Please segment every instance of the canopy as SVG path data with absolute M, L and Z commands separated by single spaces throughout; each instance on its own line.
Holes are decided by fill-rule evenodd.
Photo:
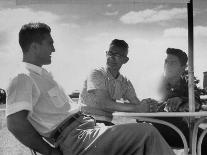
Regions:
M 190 3 L 190 0 L 16 0 L 16 4 L 19 5 L 30 4 L 34 4 L 43 3 L 41 4 L 48 3 L 74 3 L 78 2 L 77 3 L 81 2 L 88 3 L 86 2 L 101 3 L 137 3 L 141 2 L 152 3 Z

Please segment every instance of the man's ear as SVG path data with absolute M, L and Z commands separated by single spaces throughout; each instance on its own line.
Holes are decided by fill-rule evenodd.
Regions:
M 129 58 L 127 57 L 125 57 L 123 62 L 124 64 L 128 62 Z
M 185 66 L 181 66 L 181 72 L 184 73 L 187 67 L 187 65 L 183 65 Z
M 186 70 L 188 66 L 187 64 L 183 66 L 182 65 L 183 70 Z
M 34 52 L 39 51 L 39 47 L 38 43 L 33 42 L 32 44 L 31 42 L 30 49 L 31 50 Z

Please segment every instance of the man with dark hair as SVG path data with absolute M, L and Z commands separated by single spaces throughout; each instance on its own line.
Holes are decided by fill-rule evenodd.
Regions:
M 167 56 L 165 60 L 164 67 L 164 76 L 161 83 L 160 89 L 160 93 L 162 97 L 161 101 L 163 102 L 158 110 L 160 113 L 160 111 L 173 112 L 182 112 L 189 111 L 188 108 L 188 78 L 186 69 L 187 65 L 187 62 L 188 58 L 186 53 L 179 49 L 172 48 L 168 48 L 166 51 Z M 183 147 L 183 143 L 179 135 L 174 130 L 167 126 L 160 124 L 153 123 L 153 125 L 157 128 L 168 143 L 170 146 L 175 147 Z M 188 141 L 189 141 L 189 129 L 187 120 L 185 118 L 177 117 L 162 117 L 158 119 L 160 119 L 171 123 L 178 127 L 183 133 Z M 201 103 L 198 91 L 198 89 L 195 85 L 195 99 L 196 111 L 199 111 L 201 106 L 200 107 Z M 204 155 L 207 153 L 206 138 L 204 138 L 204 141 L 202 147 L 202 154 Z M 199 133 L 201 132 L 199 129 Z
M 44 34 L 49 34 L 51 31 L 50 27 L 47 25 L 43 23 L 36 23 L 36 26 L 34 23 L 30 23 L 28 24 L 23 26 L 20 31 L 19 34 L 19 43 L 21 47 L 23 52 L 29 51 L 28 50 L 28 49 L 31 43 L 33 42 L 37 43 L 41 43 L 44 38 Z
M 107 125 L 114 125 L 111 123 L 112 119 L 112 113 L 116 111 L 125 112 L 148 112 L 153 111 L 153 105 L 149 105 L 150 99 L 146 99 L 140 102 L 136 95 L 134 88 L 130 80 L 123 76 L 120 72 L 122 65 L 127 63 L 129 59 L 127 56 L 128 54 L 128 44 L 123 40 L 114 39 L 110 44 L 109 49 L 106 53 L 106 67 L 97 68 L 91 71 L 91 72 L 85 81 L 79 98 L 79 102 L 82 106 L 82 110 L 86 113 L 92 115 L 100 123 L 104 123 Z M 127 100 L 127 102 L 121 103 L 121 99 L 123 101 Z
M 96 155 L 113 155 L 117 154 L 122 155 L 172 155 L 174 154 L 157 130 L 150 125 L 146 124 L 128 124 L 109 127 L 96 125 L 94 120 L 80 112 L 80 107 L 69 98 L 65 93 L 62 87 L 53 79 L 52 75 L 45 70 L 42 66 L 51 63 L 51 54 L 55 51 L 52 38 L 49 31 L 42 31 L 42 24 L 47 30 L 49 26 L 42 23 L 29 23 L 31 24 L 24 25 L 20 31 L 20 37 L 23 52 L 23 68 L 15 76 L 10 83 L 7 91 L 8 95 L 7 100 L 7 109 L 6 113 L 7 117 L 7 124 L 8 128 L 20 142 L 38 152 L 45 155 Z M 42 139 L 43 138 L 53 142 L 55 148 L 52 147 Z M 25 40 L 28 33 L 30 33 L 32 39 L 29 43 Z M 35 36 L 39 36 L 44 39 L 40 42 L 37 41 Z
M 168 55 L 173 55 L 178 57 L 176 58 L 178 58 L 181 65 L 182 66 L 186 66 L 187 64 L 188 58 L 186 53 L 179 49 L 172 48 L 168 48 L 166 51 L 167 56 Z
M 168 48 L 166 51 L 167 57 L 165 60 L 164 69 L 164 75 L 160 88 L 160 93 L 162 97 L 162 101 L 166 101 L 167 103 L 165 108 L 169 111 L 188 111 L 188 81 L 187 72 L 186 70 L 188 57 L 187 57 L 186 53 L 179 49 L 172 48 Z M 200 99 L 199 95 L 197 91 L 197 87 L 195 87 L 196 108 L 196 110 L 200 110 Z

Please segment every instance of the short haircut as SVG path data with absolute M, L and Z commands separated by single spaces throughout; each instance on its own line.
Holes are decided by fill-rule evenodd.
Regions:
M 112 42 L 110 44 L 110 46 L 114 46 L 113 45 L 124 49 L 128 49 L 128 44 L 123 40 L 116 39 L 112 40 Z
M 41 43 L 44 39 L 44 35 L 46 34 L 50 34 L 51 30 L 51 29 L 47 24 L 41 23 L 30 23 L 26 24 L 22 26 L 20 31 L 19 34 L 19 43 L 22 49 L 23 53 L 27 52 L 32 42 L 39 43 Z
M 181 66 L 185 66 L 187 64 L 188 58 L 186 53 L 179 49 L 171 48 L 167 48 L 166 53 L 172 55 L 177 56 L 181 65 Z

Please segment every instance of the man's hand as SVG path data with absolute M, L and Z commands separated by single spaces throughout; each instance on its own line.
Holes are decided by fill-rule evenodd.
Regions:
M 179 108 L 180 113 L 181 112 L 188 112 L 189 110 L 189 104 L 187 103 L 183 105 Z M 200 104 L 197 102 L 195 102 L 195 109 L 199 109 L 200 108 Z
M 169 99 L 166 101 L 166 104 L 165 109 L 169 112 L 173 112 L 177 111 L 178 108 L 183 101 L 182 98 L 178 97 L 174 97 Z
M 156 112 L 158 104 L 158 102 L 156 100 L 149 98 L 145 99 L 144 98 L 141 102 L 142 111 L 145 112 Z

